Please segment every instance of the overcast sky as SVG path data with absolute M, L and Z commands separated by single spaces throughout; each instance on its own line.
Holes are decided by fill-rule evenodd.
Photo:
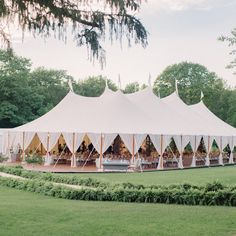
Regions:
M 104 45 L 106 50 L 106 66 L 102 71 L 98 63 L 92 64 L 87 58 L 87 53 L 86 48 L 77 48 L 73 42 L 69 40 L 66 44 L 62 42 L 52 39 L 42 40 L 44 39 L 26 36 L 22 44 L 19 35 L 15 34 L 13 40 L 16 53 L 31 59 L 34 67 L 43 66 L 50 68 L 67 70 L 75 79 L 82 79 L 91 75 L 105 75 L 117 83 L 119 73 L 121 77 L 121 82 L 123 86 L 127 83 L 137 81 L 141 83 L 147 83 L 149 72 L 153 80 L 163 71 L 166 66 L 183 61 L 189 61 L 199 63 L 204 65 L 211 71 L 215 72 L 232 86 L 236 86 L 236 76 L 232 74 L 231 70 L 225 69 L 226 65 L 233 59 L 229 55 L 229 49 L 226 44 L 218 41 L 217 38 L 222 34 L 228 35 L 232 29 L 236 27 L 236 0 L 148 0 L 148 2 L 143 4 L 140 13 L 137 15 L 142 21 L 149 33 L 149 46 L 145 49 L 138 45 L 133 45 L 130 49 L 125 45 L 121 48 L 118 42 L 111 44 L 108 42 Z

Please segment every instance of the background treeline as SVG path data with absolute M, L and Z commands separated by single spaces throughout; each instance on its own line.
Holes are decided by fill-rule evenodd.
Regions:
M 31 60 L 10 54 L 2 50 L 0 52 L 0 126 L 1 128 L 18 126 L 34 119 L 44 114 L 57 104 L 65 96 L 69 90 L 68 83 L 68 79 L 72 80 L 74 91 L 79 94 L 85 96 L 99 96 L 104 90 L 106 78 L 101 76 L 91 77 L 81 80 L 76 80 L 71 76 L 67 74 L 65 70 L 56 70 L 41 68 L 32 69 Z M 203 101 L 209 108 L 213 112 L 219 117 L 230 124 L 236 127 L 236 89 L 230 87 L 214 73 L 209 71 L 202 65 L 187 62 L 183 62 L 168 67 L 154 80 L 154 93 L 163 97 L 168 95 L 175 90 L 175 79 L 177 79 L 180 97 L 188 104 L 196 103 L 200 101 L 200 94 L 202 90 L 205 95 Z M 127 84 L 123 91 L 126 93 L 131 93 L 145 88 L 147 85 L 135 82 Z M 108 79 L 108 85 L 113 91 L 118 89 L 115 83 Z

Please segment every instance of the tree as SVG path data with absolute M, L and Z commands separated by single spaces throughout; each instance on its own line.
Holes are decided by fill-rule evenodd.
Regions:
M 31 87 L 29 85 L 29 80 L 30 68 L 31 64 L 29 60 L 15 55 L 11 56 L 5 51 L 0 51 L 0 127 L 13 127 L 34 119 L 39 116 L 38 109 L 42 106 L 43 98 L 40 94 L 36 93 L 32 93 Z
M 138 82 L 134 82 L 127 84 L 123 92 L 127 94 L 136 92 L 140 90 L 140 86 Z
M 66 41 L 67 37 L 67 31 L 72 26 L 72 34 L 78 46 L 87 45 L 90 53 L 90 58 L 99 58 L 101 63 L 103 63 L 104 55 L 104 50 L 101 44 L 107 34 L 111 40 L 116 39 L 122 41 L 123 37 L 127 39 L 129 44 L 133 43 L 140 43 L 144 48 L 147 44 L 147 33 L 145 28 L 135 14 L 140 9 L 141 0 L 61 0 L 4 0 L 0 0 L 0 36 L 9 49 L 11 46 L 10 37 L 5 29 L 10 23 L 14 22 L 18 19 L 19 26 L 24 32 L 27 31 L 31 32 L 35 35 L 41 35 L 47 37 L 53 34 L 55 36 L 62 40 Z
M 76 82 L 74 85 L 74 88 L 75 92 L 83 96 L 94 97 L 100 96 L 103 92 L 106 85 L 106 79 L 108 84 L 108 86 L 111 90 L 116 91 L 117 89 L 116 85 L 110 80 L 108 80 L 105 77 L 100 76 L 96 76 L 94 77 L 90 77 L 84 80 L 79 80 L 77 84 Z
M 72 76 L 67 75 L 66 71 L 62 70 L 58 70 L 48 69 L 41 67 L 36 69 L 30 73 L 29 84 L 33 93 L 37 93 L 43 96 L 43 103 L 39 111 L 40 116 L 41 115 L 45 113 L 51 109 L 59 103 L 67 93 L 69 91 L 68 82 L 69 79 L 73 80 Z
M 219 40 L 225 42 L 227 42 L 229 47 L 234 47 L 234 49 L 230 52 L 230 56 L 231 55 L 235 56 L 236 54 L 236 28 L 231 31 L 231 36 L 223 36 L 219 37 Z M 231 69 L 236 68 L 236 56 L 230 63 L 227 67 L 227 68 Z M 233 73 L 236 74 L 236 72 Z
M 165 97 L 175 91 L 175 79 L 178 83 L 178 90 L 180 98 L 187 104 L 194 104 L 200 101 L 200 96 L 202 90 L 204 94 L 204 102 L 212 112 L 225 121 L 226 121 L 233 125 L 236 125 L 236 122 L 234 116 L 235 109 L 235 105 L 231 104 L 235 98 L 234 92 L 229 89 L 223 81 L 215 73 L 211 72 L 205 67 L 201 65 L 193 63 L 185 62 L 180 63 L 172 65 L 167 67 L 157 78 L 154 83 L 154 91 L 157 95 L 159 90 L 161 97 Z M 232 96 L 229 99 L 229 94 Z

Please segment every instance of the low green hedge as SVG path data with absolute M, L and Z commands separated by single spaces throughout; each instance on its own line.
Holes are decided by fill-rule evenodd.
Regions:
M 30 154 L 26 155 L 25 160 L 26 163 L 31 164 L 42 164 L 44 161 L 42 156 L 36 153 L 37 154 Z
M 35 179 L 49 182 L 62 183 L 66 184 L 75 185 L 85 186 L 97 188 L 107 188 L 114 189 L 121 188 L 119 189 L 142 190 L 148 189 L 153 190 L 158 190 L 160 189 L 165 190 L 178 189 L 183 191 L 194 190 L 198 190 L 206 192 L 209 192 L 223 190 L 236 190 L 236 186 L 227 186 L 222 184 L 218 182 L 209 183 L 205 185 L 195 185 L 187 183 L 180 184 L 164 185 L 141 185 L 133 184 L 128 182 L 119 184 L 113 184 L 107 183 L 91 178 L 86 178 L 74 175 L 63 175 L 51 173 L 46 173 L 34 171 L 26 170 L 19 166 L 14 167 L 4 166 L 0 166 L 0 172 L 3 172 L 23 177 L 29 179 Z
M 48 196 L 67 199 L 82 200 L 105 201 L 133 202 L 146 203 L 159 203 L 174 204 L 197 205 L 215 205 L 236 206 L 236 189 L 229 188 L 225 189 L 218 189 L 218 191 L 208 191 L 198 189 L 190 188 L 186 190 L 182 188 L 162 189 L 161 188 L 155 189 L 136 189 L 117 187 L 109 188 L 105 189 L 99 187 L 95 189 L 88 188 L 80 189 L 75 189 L 67 187 L 61 186 L 56 186 L 49 182 L 41 181 L 35 179 L 31 180 L 29 179 L 25 180 L 0 177 L 0 185 L 18 189 L 31 192 L 39 193 Z
M 75 185 L 85 186 L 96 187 L 101 187 L 106 188 L 109 184 L 90 178 L 86 178 L 73 175 L 74 176 L 66 175 L 68 176 L 64 175 L 50 173 L 46 173 L 34 171 L 26 170 L 24 169 L 20 166 L 14 167 L 4 166 L 0 166 L 0 172 L 2 172 L 19 176 L 29 179 L 35 179 L 45 181 L 60 183 Z

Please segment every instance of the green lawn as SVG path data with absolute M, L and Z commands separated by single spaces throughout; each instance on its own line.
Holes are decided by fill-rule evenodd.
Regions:
M 195 235 L 236 235 L 236 209 L 232 207 L 212 207 L 190 206 L 151 204 L 99 202 L 74 201 L 47 197 L 4 187 L 0 187 L 0 235 L 6 236 L 11 235 L 23 236 L 32 235 L 64 235 L 62 236 L 71 235 L 130 235 Z
M 75 174 L 81 176 L 94 178 L 99 180 L 111 182 L 115 183 L 126 182 L 130 182 L 136 184 L 169 184 L 184 183 L 203 184 L 215 181 L 217 180 L 225 184 L 236 184 L 236 166 L 226 166 L 224 167 L 198 168 L 185 170 L 158 171 L 153 172 L 133 173 L 103 173 L 79 174 Z

